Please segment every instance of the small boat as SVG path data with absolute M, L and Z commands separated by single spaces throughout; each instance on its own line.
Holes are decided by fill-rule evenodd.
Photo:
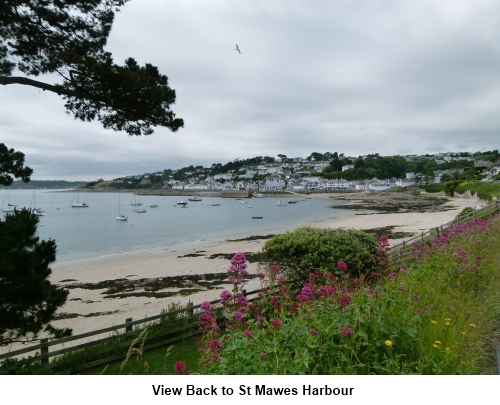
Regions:
M 188 204 L 186 201 L 179 201 L 175 204 L 185 206 Z
M 154 204 L 149 207 L 151 208 L 158 208 L 158 205 Z
M 131 202 L 131 206 L 142 206 L 142 202 L 138 201 L 137 202 L 137 198 L 135 194 L 133 196 L 133 201 Z
M 215 203 L 211 204 L 211 206 L 220 206 L 220 204 L 218 203 Z
M 281 198 L 278 203 L 274 205 L 279 206 L 287 206 L 287 204 L 285 204 L 281 203 Z
M 117 217 L 115 217 L 116 220 L 121 221 L 126 221 L 128 220 L 128 216 L 121 214 L 121 193 L 119 193 L 119 212 Z
M 139 208 L 139 209 L 134 210 L 135 213 L 146 213 L 146 210 L 144 209 Z
M 45 211 L 40 208 L 33 208 L 33 214 L 35 214 L 37 216 L 42 216 L 46 215 Z M 33 196 L 32 198 L 33 206 L 36 207 L 36 190 L 34 187 L 33 192 Z M 30 208 L 31 206 L 31 201 L 30 203 Z
M 79 203 L 79 189 L 77 189 L 76 196 L 77 201 L 76 203 L 72 203 L 71 206 L 73 208 L 85 208 L 90 206 L 84 202 L 83 203 Z M 73 199 L 73 201 L 75 197 L 74 195 Z
M 2 209 L 2 212 L 14 212 L 16 209 L 17 205 L 9 203 L 9 189 L 7 189 L 7 191 L 6 195 L 2 204 L 2 208 L 5 201 L 6 198 L 7 200 L 7 207 Z
M 198 196 L 192 196 L 194 197 L 190 197 L 189 196 L 188 201 L 202 201 L 202 198 Z
M 249 206 L 248 208 L 253 208 L 253 206 Z
M 264 194 L 260 193 L 254 193 L 253 196 L 255 198 L 264 198 L 265 196 Z
M 3 209 L 2 208 L 2 212 L 13 212 L 17 209 L 17 205 L 11 204 L 8 203 L 7 207 Z
M 85 203 L 75 203 L 70 206 L 73 208 L 82 208 L 89 207 L 89 205 Z
M 291 200 L 287 202 L 289 203 L 287 204 L 295 204 L 300 201 L 296 200 Z
M 252 217 L 252 219 L 263 219 L 263 217 L 261 216 L 256 216 Z

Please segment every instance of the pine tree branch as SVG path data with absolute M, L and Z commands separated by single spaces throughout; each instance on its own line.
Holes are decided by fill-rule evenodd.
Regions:
M 75 92 L 65 89 L 59 85 L 53 85 L 31 79 L 26 77 L 4 76 L 0 76 L 0 85 L 4 85 L 17 84 L 26 85 L 34 87 L 41 89 L 45 91 L 46 90 L 51 91 L 59 95 L 76 96 Z

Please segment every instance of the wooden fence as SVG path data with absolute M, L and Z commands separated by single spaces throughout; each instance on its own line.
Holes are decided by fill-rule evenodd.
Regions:
M 142 332 L 147 329 L 148 339 L 141 350 L 145 351 L 172 344 L 183 339 L 200 334 L 198 327 L 199 308 L 201 304 L 195 305 L 189 301 L 186 307 L 175 311 L 167 312 L 135 321 L 131 318 L 126 319 L 124 323 L 85 333 L 60 339 L 51 340 L 46 338 L 40 339 L 40 343 L 21 349 L 2 354 L 0 354 L 0 361 L 10 358 L 17 358 L 28 355 L 39 361 L 48 368 L 67 373 L 76 373 L 80 371 L 124 359 L 133 340 Z M 253 301 L 263 289 L 248 292 L 243 290 L 249 301 Z M 209 302 L 213 305 L 219 304 L 219 300 Z M 223 324 L 222 317 L 218 317 L 218 322 Z

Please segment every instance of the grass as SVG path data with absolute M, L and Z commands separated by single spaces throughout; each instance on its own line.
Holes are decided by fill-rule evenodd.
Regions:
M 198 366 L 198 346 L 199 336 L 184 339 L 170 346 L 164 347 L 145 352 L 140 357 L 133 353 L 121 370 L 122 362 L 113 362 L 106 366 L 102 366 L 83 371 L 79 374 L 92 375 L 130 375 L 169 375 L 174 374 L 174 365 L 176 361 L 181 360 L 192 370 L 196 370 Z
M 490 201 L 494 198 L 500 198 L 500 184 L 495 183 L 479 182 L 475 182 L 468 181 L 461 183 L 457 188 L 456 186 L 455 192 L 462 194 L 468 190 L 477 193 L 478 197 L 489 200 Z
M 64 354 L 55 358 L 53 364 L 55 372 L 60 372 L 73 373 L 76 367 L 80 366 L 109 357 L 116 356 L 125 355 L 129 349 L 131 337 L 125 337 L 120 334 L 110 335 L 111 340 L 103 343 L 98 342 L 87 347 Z M 171 303 L 166 310 L 162 311 L 163 317 L 154 321 L 143 324 L 141 327 L 135 326 L 136 332 L 146 327 L 147 331 L 147 341 L 145 345 L 161 343 L 166 339 L 185 334 L 184 326 L 188 321 L 185 312 L 179 303 Z M 175 332 L 176 328 L 182 329 Z M 161 354 L 163 349 L 158 352 Z

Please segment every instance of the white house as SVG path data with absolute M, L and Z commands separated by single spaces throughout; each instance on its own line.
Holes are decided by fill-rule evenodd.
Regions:
M 349 170 L 354 169 L 354 165 L 346 165 L 342 166 L 342 172 Z
M 263 187 L 264 191 L 281 191 L 285 189 L 286 185 L 284 181 L 282 180 L 274 179 L 270 179 L 272 180 L 266 180 Z
M 327 187 L 328 189 L 341 190 L 348 190 L 350 187 L 350 182 L 344 179 L 329 179 L 327 183 Z
M 216 181 L 217 179 L 230 180 L 232 179 L 233 175 L 229 173 L 225 173 L 227 174 L 218 174 L 213 176 L 213 177 Z

